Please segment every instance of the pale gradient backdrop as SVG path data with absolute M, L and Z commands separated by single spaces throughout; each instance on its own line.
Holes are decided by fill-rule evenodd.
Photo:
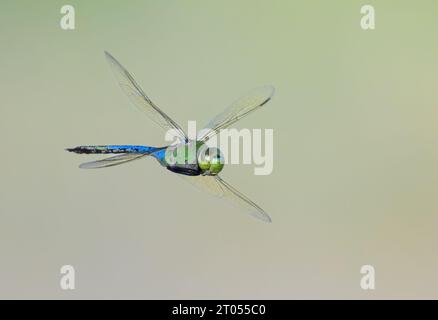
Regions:
M 438 5 L 436 1 L 143 1 L 28 1 L 2 1 L 0 5 L 0 86 L 1 98 L 0 121 L 0 298 L 188 298 L 438 298 L 437 254 L 438 198 L 438 43 L 436 38 Z M 222 201 L 199 191 L 149 159 L 117 167 L 93 171 L 80 171 L 77 164 L 96 158 L 66 153 L 63 148 L 84 144 L 163 144 L 163 134 L 159 127 L 138 112 L 120 90 L 104 58 L 102 50 L 108 50 L 128 68 L 151 98 L 185 128 L 188 120 L 207 121 L 248 89 L 270 83 L 277 89 L 275 98 L 265 107 L 238 123 L 237 127 L 274 128 L 275 166 L 271 176 L 253 176 L 253 166 L 236 166 L 224 169 L 224 178 L 259 203 L 273 217 L 273 224 L 264 224 Z M 376 31 L 363 31 L 360 27 L 360 7 L 364 4 L 376 5 Z M 66 263 L 76 267 L 76 291 L 61 291 L 59 270 Z M 359 287 L 361 265 L 372 264 L 376 269 L 376 290 L 365 292 Z M 76 31 L 63 31 L 59 26 L 61 6 L 68 3 L 76 8 Z

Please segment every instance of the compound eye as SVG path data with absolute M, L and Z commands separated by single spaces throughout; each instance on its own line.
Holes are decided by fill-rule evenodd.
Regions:
M 223 169 L 224 165 L 224 159 L 219 149 L 214 149 L 216 150 L 212 150 L 212 151 L 210 154 L 211 159 L 210 160 L 210 173 L 214 175 L 217 174 Z

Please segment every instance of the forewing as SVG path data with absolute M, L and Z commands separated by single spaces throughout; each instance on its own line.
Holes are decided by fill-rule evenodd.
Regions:
M 212 176 L 201 176 L 203 175 L 195 176 L 190 176 L 179 174 L 177 175 L 187 182 L 188 182 L 192 185 L 199 190 L 205 191 L 210 194 L 217 197 L 222 197 L 224 196 L 224 192 L 221 186 L 217 180 Z
M 174 129 L 181 139 L 184 141 L 188 138 L 181 127 L 160 109 L 149 99 L 131 75 L 112 55 L 105 51 L 105 56 L 111 67 L 117 79 L 120 86 L 136 107 L 145 112 L 149 117 L 152 120 L 165 130 Z
M 216 175 L 216 179 L 221 186 L 225 196 L 241 207 L 244 208 L 254 217 L 268 223 L 272 222 L 270 216 L 261 208 L 255 203 L 247 197 L 233 187 L 225 181 L 220 177 Z
M 271 86 L 264 86 L 255 89 L 239 99 L 224 111 L 211 120 L 200 133 L 197 140 L 206 141 L 218 133 L 222 129 L 226 128 L 244 117 L 250 113 L 266 104 L 273 96 L 275 89 Z

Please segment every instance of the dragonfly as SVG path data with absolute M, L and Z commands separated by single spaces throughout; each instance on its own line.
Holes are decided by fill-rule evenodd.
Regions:
M 170 171 L 175 173 L 197 187 L 205 190 L 218 197 L 224 197 L 231 200 L 259 220 L 270 223 L 272 219 L 262 208 L 223 179 L 219 173 L 224 169 L 224 156 L 218 147 L 208 147 L 207 141 L 213 138 L 223 129 L 227 128 L 252 112 L 263 106 L 272 99 L 275 91 L 272 86 L 263 86 L 255 89 L 238 99 L 222 112 L 213 118 L 197 135 L 195 139 L 190 139 L 182 128 L 149 98 L 127 70 L 109 53 L 105 51 L 105 56 L 121 88 L 135 106 L 146 114 L 153 121 L 166 131 L 171 130 L 177 138 L 175 143 L 161 147 L 134 145 L 84 145 L 66 149 L 67 151 L 82 154 L 117 154 L 104 159 L 83 163 L 79 167 L 83 169 L 94 169 L 111 167 L 127 163 L 147 157 L 152 157 L 158 160 L 159 164 Z

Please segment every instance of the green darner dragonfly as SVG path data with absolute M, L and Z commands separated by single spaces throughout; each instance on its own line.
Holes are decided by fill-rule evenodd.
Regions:
M 266 222 L 271 222 L 270 216 L 260 207 L 221 178 L 219 174 L 224 166 L 224 157 L 218 148 L 208 147 L 206 142 L 219 133 L 221 129 L 226 128 L 255 110 L 266 104 L 272 97 L 274 93 L 274 87 L 266 86 L 258 88 L 234 102 L 231 106 L 211 120 L 199 133 L 196 139 L 190 139 L 181 127 L 150 100 L 127 70 L 109 53 L 105 51 L 105 56 L 111 67 L 122 89 L 133 103 L 137 107 L 146 113 L 150 119 L 166 130 L 172 130 L 178 138 L 178 142 L 172 145 L 161 147 L 126 145 L 107 145 L 81 146 L 65 149 L 68 151 L 83 154 L 118 154 L 111 157 L 81 164 L 80 168 L 87 169 L 104 168 L 122 164 L 150 156 L 155 157 L 162 166 L 184 178 L 196 186 L 220 197 L 225 197 L 232 200 L 255 217 Z

